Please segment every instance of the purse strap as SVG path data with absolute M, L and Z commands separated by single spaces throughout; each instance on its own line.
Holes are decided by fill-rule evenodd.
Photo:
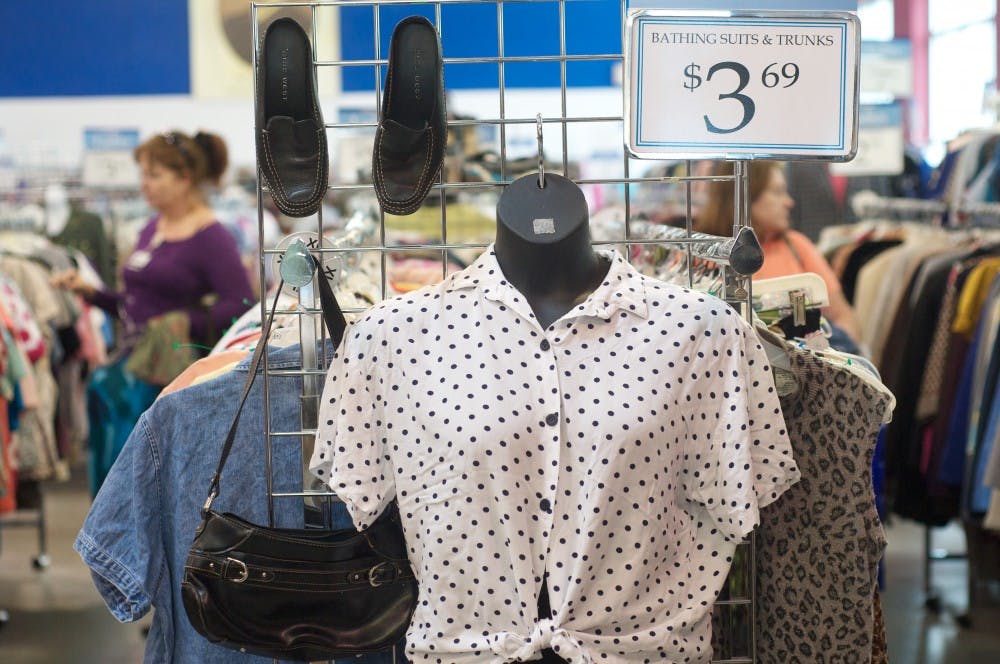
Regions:
M 208 512 L 214 499 L 219 495 L 221 474 L 233 446 L 241 414 L 256 378 L 270 333 L 284 280 L 280 279 L 275 297 L 267 318 L 263 325 L 261 338 L 256 347 L 249 365 L 247 382 L 225 441 L 217 468 L 210 481 L 208 497 L 203 508 L 203 514 Z M 335 348 L 339 346 L 345 333 L 347 324 L 344 315 L 325 274 L 320 266 L 320 262 L 310 255 L 310 259 L 313 263 L 314 282 L 318 280 L 322 313 Z

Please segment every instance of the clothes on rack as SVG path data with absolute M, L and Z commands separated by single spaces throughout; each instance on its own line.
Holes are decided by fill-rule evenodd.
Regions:
M 53 371 L 53 360 L 60 366 L 63 360 L 59 331 L 72 329 L 79 312 L 67 299 L 60 297 L 48 283 L 48 273 L 43 265 L 29 257 L 7 253 L 13 243 L 5 242 L 0 255 L 0 279 L 5 283 L 0 300 L 10 316 L 15 344 L 24 343 L 23 351 L 32 384 L 29 405 L 21 414 L 14 444 L 18 476 L 25 480 L 66 479 L 69 473 L 67 458 L 61 453 L 55 427 L 58 389 Z M 81 451 L 80 440 L 63 442 L 62 449 L 72 457 Z
M 48 282 L 53 271 L 72 264 L 73 252 L 51 243 L 32 225 L 22 227 L 17 223 L 24 208 L 11 209 L 0 205 L 0 342 L 3 358 L 0 374 L 0 397 L 3 401 L 5 424 L 0 441 L 0 512 L 42 508 L 41 482 L 68 479 L 71 465 L 85 458 L 88 423 L 84 407 L 83 382 L 87 371 L 99 357 L 101 347 L 93 321 L 77 299 L 55 291 Z M 39 516 L 36 527 L 45 528 Z
M 240 663 L 273 661 L 214 645 L 195 632 L 184 613 L 179 582 L 190 543 L 197 527 L 209 482 L 223 444 L 230 419 L 214 415 L 236 406 L 246 383 L 247 359 L 230 372 L 212 380 L 176 391 L 156 401 L 140 418 L 97 495 L 73 547 L 92 571 L 94 583 L 114 616 L 125 623 L 137 620 L 153 610 L 152 626 L 146 641 L 145 663 L 189 662 Z M 261 380 L 252 388 L 222 481 L 228 489 L 214 503 L 220 511 L 230 510 L 253 522 L 268 522 L 267 478 L 263 437 L 265 404 Z M 271 432 L 300 430 L 301 377 L 277 373 L 270 378 L 268 402 Z M 299 492 L 302 486 L 301 450 L 296 438 L 283 437 L 271 450 L 273 492 Z M 305 524 L 301 499 L 274 499 L 274 525 L 299 529 Z M 268 352 L 268 370 L 289 371 L 301 368 L 301 348 L 295 346 Z M 331 505 L 331 528 L 350 527 L 350 520 L 341 503 Z M 390 653 L 349 659 L 362 664 L 384 664 L 392 661 Z M 331 355 L 333 348 L 316 349 Z
M 16 430 L 20 412 L 23 408 L 20 383 L 27 374 L 27 363 L 23 361 L 19 355 L 23 352 L 16 346 L 9 329 L 6 325 L 0 327 L 0 514 L 16 510 L 16 485 L 15 472 L 12 462 L 12 431 Z
M 111 238 L 105 227 L 105 222 L 100 216 L 88 210 L 77 201 L 69 206 L 69 214 L 64 226 L 57 234 L 51 236 L 52 241 L 58 245 L 79 250 L 95 268 L 103 283 L 110 284 L 116 283 L 115 267 L 116 263 L 114 246 Z
M 864 259 L 837 262 L 857 266 L 855 302 L 882 378 L 900 402 L 885 435 L 886 500 L 891 511 L 933 528 L 960 517 L 965 524 L 970 554 L 969 576 L 972 586 L 1000 577 L 997 566 L 973 564 L 971 552 L 976 550 L 978 562 L 987 561 L 1000 555 L 1000 540 L 994 541 L 985 534 L 984 522 L 992 502 L 993 486 L 986 471 L 997 430 L 991 427 L 1000 359 L 996 342 L 1000 319 L 1000 233 L 987 229 L 948 230 L 915 223 L 887 223 L 868 220 L 854 229 L 861 234 L 843 251 L 863 253 Z M 866 242 L 880 242 L 880 246 L 864 251 Z M 849 235 L 850 228 L 838 229 L 840 236 Z M 881 242 L 890 236 L 895 244 Z
M 521 296 L 504 280 L 491 248 L 469 267 L 437 285 L 377 305 L 351 329 L 327 376 L 311 470 L 342 497 L 359 529 L 372 522 L 394 496 L 398 501 L 422 595 L 442 598 L 418 606 L 407 640 L 408 655 L 442 662 L 513 661 L 550 647 L 562 657 L 707 662 L 711 658 L 710 613 L 737 544 L 757 524 L 759 509 L 775 501 L 798 477 L 764 352 L 750 327 L 719 300 L 642 276 L 616 252 L 606 279 L 584 302 L 544 331 Z M 536 620 L 534 608 L 546 572 L 553 618 Z M 465 603 L 479 597 L 491 611 L 470 615 Z M 632 632 L 628 641 L 612 635 L 617 624 Z M 722 394 L 731 407 L 720 413 L 713 405 Z M 460 527 L 471 519 L 477 536 Z M 641 466 L 645 476 L 637 480 L 632 471 Z M 483 570 L 473 580 L 466 571 Z
M 856 371 L 834 354 L 812 351 L 784 342 L 790 365 L 786 373 L 796 388 L 781 398 L 781 406 L 801 480 L 763 510 L 756 538 L 756 661 L 762 664 L 816 663 L 847 661 L 867 663 L 879 637 L 884 645 L 884 626 L 877 628 L 874 590 L 877 586 L 878 566 L 886 544 L 873 493 L 872 464 L 879 428 L 891 418 L 892 394 L 871 374 Z M 831 426 L 830 422 L 843 422 L 846 426 Z

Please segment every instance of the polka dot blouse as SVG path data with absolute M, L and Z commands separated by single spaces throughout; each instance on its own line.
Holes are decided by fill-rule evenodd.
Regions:
M 798 479 L 766 356 L 751 328 L 724 302 L 640 275 L 616 252 L 602 253 L 612 263 L 605 281 L 583 303 L 543 330 L 523 296 L 506 281 L 491 248 L 469 267 L 438 284 L 377 305 L 349 331 L 326 379 L 311 470 L 343 498 L 358 528 L 369 525 L 390 501 L 398 498 L 410 559 L 419 581 L 419 601 L 406 639 L 412 662 L 511 662 L 531 660 L 548 646 L 570 662 L 707 662 L 711 659 L 710 614 L 737 545 L 758 522 L 758 511 Z M 553 617 L 539 620 L 536 601 L 546 572 Z

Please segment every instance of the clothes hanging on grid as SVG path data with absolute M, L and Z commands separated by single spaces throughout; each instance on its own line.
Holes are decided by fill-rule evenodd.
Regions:
M 762 350 L 752 331 L 722 302 L 642 277 L 617 254 L 604 282 L 581 305 L 544 331 L 521 296 L 505 281 L 490 249 L 468 268 L 435 286 L 377 305 L 351 332 L 328 377 L 312 466 L 347 503 L 359 527 L 369 523 L 395 494 L 412 544 L 415 569 L 460 555 L 472 559 L 460 567 L 436 566 L 434 574 L 421 573 L 422 592 L 446 599 L 417 609 L 407 646 L 411 656 L 453 661 L 487 649 L 493 662 L 526 657 L 547 647 L 571 661 L 601 652 L 626 660 L 639 658 L 708 660 L 709 613 L 735 546 L 753 527 L 758 508 L 773 501 L 797 477 Z M 644 588 L 643 581 L 676 564 L 685 550 L 704 562 L 704 572 L 682 566 L 698 593 L 699 616 L 684 618 L 685 627 Z M 504 618 L 477 627 L 459 606 L 467 596 L 447 587 L 470 588 L 461 570 L 482 565 L 494 579 L 489 602 Z M 627 643 L 587 636 L 600 627 L 567 608 L 590 606 L 593 615 L 612 616 L 624 600 L 632 608 L 645 636 Z M 730 422 L 700 412 L 708 393 L 745 394 L 754 415 L 737 406 Z M 745 427 L 761 442 L 750 446 L 721 444 L 698 454 L 686 446 L 713 441 L 729 427 Z M 657 374 L 689 395 L 663 403 L 661 387 L 632 372 L 663 354 Z M 536 621 L 532 607 L 521 617 L 520 603 L 533 607 L 546 572 L 554 618 Z M 632 463 L 657 468 L 663 467 L 634 499 L 635 484 L 622 485 Z M 726 384 L 715 385 L 700 356 L 735 362 Z M 496 532 L 500 540 L 471 538 L 455 527 L 474 517 L 478 533 Z M 664 423 L 660 414 L 677 410 L 673 425 L 653 448 L 648 440 Z M 584 387 L 609 396 L 603 406 L 577 396 Z M 483 384 L 462 400 L 450 398 L 467 382 Z M 645 553 L 652 521 L 661 554 Z M 610 452 L 624 429 L 636 444 Z M 527 440 L 538 440 L 537 454 L 514 454 Z M 579 565 L 605 564 L 610 570 L 595 577 Z M 713 478 L 716 472 L 750 473 L 745 480 Z M 489 497 L 489 502 L 463 516 L 475 496 Z M 448 634 L 450 656 L 439 649 L 437 631 Z M 392 461 L 394 477 L 380 473 L 383 457 Z M 534 493 L 535 468 L 549 480 Z M 604 515 L 600 521 L 576 522 L 581 514 Z M 614 394 L 626 389 L 636 411 Z M 483 487 L 469 495 L 462 485 L 477 482 Z M 731 500 L 740 506 L 736 513 L 720 507 Z M 674 640 L 656 638 L 671 625 Z M 447 619 L 461 613 L 469 628 Z M 544 542 L 561 542 L 545 555 Z M 686 454 L 690 467 L 676 461 Z
M 145 662 L 272 662 L 212 644 L 194 631 L 184 614 L 179 585 L 164 580 L 180 578 L 211 472 L 217 462 L 228 421 L 215 415 L 236 406 L 245 385 L 249 351 L 260 339 L 259 305 L 242 317 L 220 347 L 190 367 L 162 390 L 154 404 L 142 414 L 113 465 L 74 544 L 112 614 L 125 623 L 139 620 L 153 608 L 153 623 L 146 641 Z M 277 435 L 271 443 L 271 488 L 267 484 L 263 415 L 265 400 L 262 380 L 252 389 L 223 480 L 229 489 L 215 503 L 262 524 L 268 520 L 268 491 L 297 493 L 302 491 L 302 444 L 297 437 Z M 270 432 L 301 431 L 302 376 L 292 374 L 302 368 L 298 312 L 277 317 L 268 345 L 267 372 L 276 372 L 268 382 Z M 299 528 L 306 523 L 300 498 L 273 499 L 275 526 Z M 357 296 L 358 288 L 369 292 L 372 286 L 366 274 L 350 271 L 342 277 L 337 300 L 366 308 L 370 303 Z M 333 503 L 321 514 L 324 527 L 347 527 L 351 524 L 342 504 Z M 361 664 L 393 664 L 395 656 L 390 652 L 350 659 Z M 294 312 L 299 301 L 287 286 L 280 295 L 279 308 Z M 317 346 L 317 357 L 331 357 L 334 350 L 330 341 Z M 311 509 L 308 522 L 315 526 L 316 512 Z M 350 262 L 352 267 L 365 263 L 364 258 Z M 150 518 L 135 519 L 135 514 L 150 514 Z

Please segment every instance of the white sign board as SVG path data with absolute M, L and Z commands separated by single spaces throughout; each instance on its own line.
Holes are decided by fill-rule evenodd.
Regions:
M 858 0 L 697 0 L 697 9 L 702 10 L 712 9 L 729 10 L 739 9 L 746 10 L 784 10 L 811 11 L 820 10 L 851 11 L 856 12 L 858 8 Z M 629 0 L 627 5 L 630 9 L 642 7 L 656 9 L 679 9 L 690 10 L 695 3 L 690 0 Z
M 857 17 L 848 13 L 764 12 L 746 13 L 668 12 L 650 10 L 630 12 L 626 28 L 626 148 L 637 158 L 803 159 L 850 160 L 856 150 L 856 139 L 860 27 Z
M 894 175 L 902 174 L 904 167 L 904 153 L 905 149 L 902 108 L 899 103 L 880 105 L 861 105 L 859 113 L 858 150 L 854 159 L 850 162 L 831 164 L 831 172 L 838 175 L 855 176 Z
M 139 129 L 120 129 L 84 128 L 84 148 L 82 170 L 82 182 L 85 186 L 99 188 L 136 188 L 139 184 L 139 171 L 133 156 L 133 149 L 139 145 Z
M 911 97 L 913 93 L 913 74 L 912 47 L 909 40 L 901 39 L 884 42 L 863 41 L 861 47 L 861 69 L 860 90 L 865 93 L 887 94 L 897 98 Z

